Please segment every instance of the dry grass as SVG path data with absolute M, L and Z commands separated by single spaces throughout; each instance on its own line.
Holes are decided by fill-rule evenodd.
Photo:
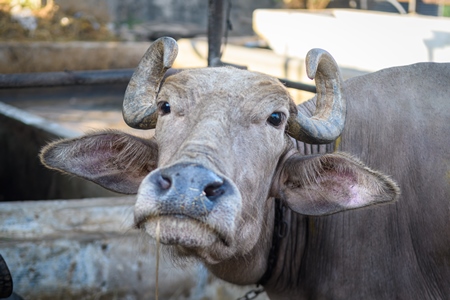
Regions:
M 10 0 L 0 0 L 0 40 L 7 41 L 11 40 L 20 41 L 69 41 L 73 40 L 96 41 L 106 41 L 117 40 L 113 33 L 107 28 L 107 23 L 99 20 L 85 12 L 72 11 L 68 10 L 64 11 L 52 1 L 47 1 L 47 4 L 38 8 L 30 6 L 26 7 L 23 6 L 20 8 L 29 10 L 36 19 L 37 26 L 35 30 L 29 30 L 25 28 L 16 20 L 12 16 L 13 5 Z

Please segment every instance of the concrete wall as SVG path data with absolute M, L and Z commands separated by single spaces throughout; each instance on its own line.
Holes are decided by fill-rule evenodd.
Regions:
M 86 11 L 104 20 L 108 19 L 117 25 L 124 24 L 132 25 L 144 22 L 179 23 L 184 24 L 194 24 L 206 30 L 207 22 L 208 1 L 206 0 L 113 0 L 55 0 L 55 2 L 63 8 Z M 232 1 L 231 20 L 233 24 L 233 31 L 229 34 L 234 35 L 249 35 L 253 34 L 252 25 L 252 14 L 254 9 L 261 8 L 274 8 L 280 6 L 282 1 L 270 0 L 246 1 Z

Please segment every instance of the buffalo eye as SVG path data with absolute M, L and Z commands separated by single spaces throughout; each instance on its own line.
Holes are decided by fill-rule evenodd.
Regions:
M 171 111 L 170 104 L 166 101 L 164 101 L 159 103 L 159 109 L 162 115 L 165 115 L 170 113 Z
M 281 112 L 273 112 L 269 117 L 267 120 L 268 123 L 275 127 L 277 127 L 283 122 L 284 118 L 284 114 Z

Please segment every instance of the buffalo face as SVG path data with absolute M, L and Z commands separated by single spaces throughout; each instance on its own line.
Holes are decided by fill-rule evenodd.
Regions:
M 277 163 L 289 144 L 284 132 L 292 106 L 288 94 L 278 81 L 267 76 L 229 68 L 184 71 L 167 78 L 157 97 L 158 115 L 155 137 L 159 148 L 158 168 L 148 175 L 141 183 L 135 208 L 135 219 L 138 226 L 144 229 L 155 238 L 157 225 L 159 221 L 161 243 L 173 245 L 176 252 L 183 256 L 193 254 L 212 264 L 249 252 L 259 242 L 264 218 L 269 212 L 269 208 L 264 201 L 257 200 L 267 198 Z

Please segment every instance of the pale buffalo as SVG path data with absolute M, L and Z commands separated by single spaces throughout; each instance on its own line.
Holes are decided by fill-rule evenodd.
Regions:
M 383 70 L 343 82 L 337 64 L 327 52 L 315 49 L 307 56 L 307 72 L 315 78 L 318 92 L 315 98 L 297 107 L 282 84 L 276 79 L 266 75 L 228 67 L 186 70 L 163 79 L 178 53 L 176 42 L 169 38 L 162 38 L 151 45 L 131 79 L 124 99 L 123 116 L 130 126 L 143 129 L 156 128 L 155 137 L 147 140 L 116 131 L 98 132 L 79 138 L 52 143 L 43 150 L 40 158 L 49 167 L 86 178 L 114 191 L 138 195 L 135 210 L 135 224 L 165 245 L 174 258 L 197 258 L 217 277 L 236 284 L 262 284 L 271 299 L 447 299 L 450 293 L 450 163 L 449 146 L 450 124 L 450 64 L 425 63 Z M 366 209 L 352 209 L 382 203 Z

